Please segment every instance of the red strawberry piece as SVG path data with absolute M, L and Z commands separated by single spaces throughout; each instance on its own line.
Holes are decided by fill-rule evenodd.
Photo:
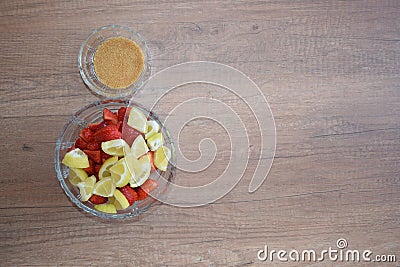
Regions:
M 77 148 L 76 147 L 74 144 L 73 146 L 68 149 L 67 152 L 69 152 Z
M 109 200 L 107 199 L 109 198 L 105 197 L 99 195 L 93 194 L 89 199 L 90 202 L 96 205 L 105 203 Z
M 90 124 L 88 124 L 89 129 L 93 132 L 95 132 L 102 128 L 104 128 L 106 126 L 106 122 L 102 121 L 102 122 Z
M 95 150 L 100 150 L 101 148 L 101 144 L 97 142 L 91 141 L 93 142 L 90 142 L 88 143 L 86 148 L 88 149 L 86 150 L 97 151 Z
M 129 126 L 126 124 L 124 124 L 122 128 L 122 138 L 131 146 L 133 142 L 141 133 L 133 128 Z
M 88 175 L 89 176 L 93 175 L 94 173 L 94 161 L 90 159 L 89 160 L 89 167 L 83 169 Z
M 89 158 L 90 159 L 94 161 L 95 163 L 100 164 L 101 164 L 101 157 L 100 150 L 94 151 L 88 150 L 84 150 L 84 152 Z
M 118 121 L 117 125 L 119 132 L 121 132 L 122 134 L 122 130 L 123 122 L 122 121 Z
M 116 139 L 120 139 L 122 135 L 118 130 L 118 127 L 115 125 L 108 125 L 103 128 L 98 130 L 94 135 L 94 137 L 95 141 L 100 142 L 108 141 Z
M 117 114 L 114 113 L 110 110 L 106 108 L 104 108 L 103 113 L 103 117 L 104 121 L 110 124 L 116 125 L 118 121 L 118 117 Z
M 126 112 L 127 108 L 125 107 L 120 107 L 120 109 L 118 111 L 118 116 L 117 114 L 118 122 L 123 122 L 124 120 L 124 119 Z
M 102 163 L 104 163 L 104 161 L 105 161 L 111 157 L 113 156 L 109 155 L 101 150 L 100 152 L 101 154 Z
M 98 176 L 98 174 L 100 169 L 102 165 L 100 164 L 95 164 L 94 169 L 94 174 L 97 178 Z
M 149 193 L 153 191 L 157 188 L 158 184 L 155 180 L 149 179 L 147 180 L 146 181 L 146 182 L 141 185 L 140 188 L 147 193 Z
M 136 187 L 136 191 L 138 198 L 138 200 L 143 200 L 147 198 L 148 194 L 147 192 L 142 189 L 143 188 L 138 187 L 137 189 Z
M 119 189 L 121 192 L 127 199 L 130 205 L 132 205 L 137 199 L 138 201 L 138 196 L 134 189 L 132 188 L 128 185 L 124 186 Z
M 152 173 L 157 170 L 157 168 L 154 163 L 154 153 L 155 152 L 151 151 L 148 153 L 150 156 L 151 170 L 150 172 Z
M 79 137 L 81 138 L 85 141 L 87 142 L 91 142 L 93 139 L 93 131 L 88 128 L 85 128 L 80 132 Z
M 83 150 L 87 148 L 87 142 L 82 139 L 83 138 L 78 138 L 75 143 L 75 147 L 79 148 L 79 149 Z

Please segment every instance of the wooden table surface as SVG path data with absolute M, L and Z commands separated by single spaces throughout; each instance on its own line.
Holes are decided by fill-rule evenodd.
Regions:
M 30 265 L 45 266 L 49 265 L 216 266 L 345 266 L 399 266 L 400 256 L 400 2 L 396 0 L 330 1 L 159 1 L 63 1 L 28 0 L 26 1 L 0 1 L 0 59 L 1 161 L 2 171 L 0 182 L 1 266 Z M 259 86 L 269 103 L 275 119 L 277 143 L 275 158 L 266 182 L 252 195 L 247 190 L 256 161 L 252 161 L 242 180 L 228 195 L 214 203 L 198 208 L 183 208 L 161 205 L 138 220 L 110 221 L 100 220 L 76 208 L 62 190 L 57 179 L 53 164 L 55 143 L 62 128 L 71 114 L 97 98 L 86 89 L 77 68 L 77 56 L 81 43 L 93 29 L 107 24 L 120 24 L 135 28 L 148 42 L 153 56 L 154 73 L 174 64 L 196 60 L 214 61 L 230 65 L 245 73 Z M 266 245 L 271 249 L 298 250 L 335 248 L 338 238 L 346 238 L 349 249 L 371 250 L 374 254 L 397 255 L 397 263 L 340 263 L 327 260 L 323 262 L 260 262 L 256 253 Z M 203 121 L 188 127 L 180 145 L 189 157 L 196 158 L 198 141 L 209 133 L 219 141 L 212 122 Z M 197 179 L 178 173 L 177 180 L 187 184 L 200 184 L 212 179 L 226 167 L 223 158 Z M 167 105 L 177 105 L 182 98 L 195 96 L 196 88 L 189 87 L 168 98 Z M 229 104 L 231 97 L 215 92 L 216 96 Z M 246 118 L 246 109 L 239 105 L 238 112 Z

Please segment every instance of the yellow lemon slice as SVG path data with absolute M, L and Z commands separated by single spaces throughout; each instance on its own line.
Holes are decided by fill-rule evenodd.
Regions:
M 147 119 L 143 112 L 137 108 L 136 107 L 132 107 L 128 118 L 127 124 L 131 127 L 137 130 L 142 133 L 146 133 L 147 131 Z
M 147 122 L 147 133 L 145 134 L 145 138 L 146 140 L 159 131 L 160 127 L 160 126 L 156 121 L 152 120 L 151 120 Z
M 138 160 L 133 155 L 129 154 L 125 158 L 128 167 L 134 174 L 131 178 L 129 183 L 131 187 L 137 187 L 141 185 L 147 180 L 150 175 L 151 167 L 150 160 L 150 156 L 146 155 L 142 157 Z
M 163 171 L 166 171 L 168 164 L 169 161 L 171 157 L 171 153 L 170 149 L 164 146 L 162 146 L 155 151 L 154 156 L 154 163 L 157 168 Z
M 114 204 L 117 210 L 120 210 L 125 209 L 129 207 L 129 203 L 127 199 L 119 190 L 115 190 L 113 200 L 114 200 Z
M 109 170 L 113 179 L 115 183 L 116 187 L 122 187 L 128 184 L 132 176 L 132 175 L 124 159 L 121 159 L 111 167 L 110 168 Z
M 111 177 L 110 168 L 111 167 L 118 161 L 118 159 L 117 155 L 106 160 L 102 165 L 99 170 L 99 172 L 98 176 L 100 180 L 105 179 L 103 178 Z
M 116 186 L 115 185 L 113 178 L 109 177 L 107 178 L 105 178 L 99 181 L 94 185 L 93 194 L 99 195 L 104 197 L 108 197 L 113 196 L 115 189 Z
M 70 168 L 69 171 L 69 179 L 72 184 L 76 186 L 79 183 L 85 180 L 86 180 L 88 177 L 87 173 L 83 170 L 82 169 Z
M 66 154 L 61 162 L 65 165 L 71 168 L 85 168 L 89 167 L 89 162 L 88 157 L 81 149 L 77 148 L 67 153 Z
M 162 134 L 160 133 L 155 133 L 148 139 L 147 140 L 147 144 L 151 151 L 155 151 L 164 144 L 164 140 Z
M 139 135 L 134 141 L 130 149 L 130 153 L 131 153 L 137 158 L 145 154 L 149 151 L 149 149 L 142 135 Z
M 115 140 L 105 141 L 107 142 L 102 142 L 101 146 L 103 151 L 108 154 L 114 156 L 124 156 L 124 151 L 129 151 L 129 146 L 124 139 L 115 139 Z
M 116 214 L 117 212 L 115 205 L 111 203 L 106 203 L 104 204 L 94 205 L 94 208 L 99 211 L 106 213 Z
M 92 175 L 93 176 L 91 176 L 87 178 L 83 181 L 77 184 L 78 188 L 80 189 L 80 193 L 82 201 L 88 201 L 91 196 L 92 196 L 94 189 L 94 188 L 96 181 L 96 177 Z

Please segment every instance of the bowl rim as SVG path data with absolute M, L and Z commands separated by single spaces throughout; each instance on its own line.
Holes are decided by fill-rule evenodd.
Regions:
M 76 206 L 80 208 L 86 212 L 101 218 L 110 219 L 122 219 L 134 217 L 137 217 L 147 211 L 150 207 L 159 202 L 158 200 L 153 198 L 151 202 L 142 208 L 138 208 L 130 209 L 130 213 L 121 213 L 113 214 L 100 212 L 83 204 L 71 191 L 68 187 L 63 177 L 61 169 L 60 152 L 61 149 L 63 136 L 67 129 L 78 117 L 81 113 L 90 108 L 102 106 L 108 103 L 119 103 L 137 107 L 145 111 L 160 124 L 161 128 L 164 129 L 166 136 L 164 136 L 169 142 L 171 146 L 171 158 L 170 162 L 171 166 L 170 170 L 173 178 L 175 175 L 176 163 L 175 146 L 171 134 L 165 126 L 160 120 L 157 115 L 137 102 L 124 98 L 117 99 L 111 99 L 94 101 L 82 107 L 72 115 L 70 116 L 68 120 L 64 125 L 56 142 L 54 163 L 58 181 L 59 181 L 64 192 Z M 167 191 L 169 186 L 163 190 Z M 173 180 L 168 180 L 169 184 Z M 150 194 L 149 197 L 153 197 Z
M 83 42 L 80 47 L 78 57 L 78 65 L 80 74 L 82 79 L 87 87 L 96 95 L 102 97 L 111 97 L 115 98 L 131 96 L 135 94 L 143 85 L 147 81 L 151 75 L 152 68 L 151 65 L 152 57 L 147 43 L 145 39 L 137 32 L 132 28 L 116 24 L 112 24 L 108 25 L 102 26 L 92 30 L 92 31 Z M 107 91 L 106 91 L 101 87 L 95 85 L 92 81 L 92 79 L 87 76 L 84 71 L 82 58 L 84 49 L 90 40 L 97 34 L 108 29 L 119 29 L 130 32 L 131 34 L 136 36 L 140 40 L 143 45 L 142 53 L 146 54 L 144 62 L 144 66 L 141 73 L 137 79 L 127 87 L 117 89 L 109 87 L 103 84 L 106 87 Z M 115 91 L 115 93 L 106 92 L 109 90 Z M 131 40 L 136 43 L 132 38 L 125 37 Z

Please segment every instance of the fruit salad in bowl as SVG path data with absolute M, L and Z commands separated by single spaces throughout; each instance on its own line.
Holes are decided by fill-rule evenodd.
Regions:
M 99 101 L 86 106 L 74 114 L 64 127 L 56 145 L 55 166 L 58 178 L 62 187 L 73 203 L 84 210 L 94 215 L 105 218 L 124 218 L 140 215 L 156 202 L 164 198 L 167 192 L 168 186 L 174 177 L 175 171 L 175 156 L 173 143 L 167 130 L 157 117 L 157 116 L 138 104 L 128 100 L 116 99 Z

